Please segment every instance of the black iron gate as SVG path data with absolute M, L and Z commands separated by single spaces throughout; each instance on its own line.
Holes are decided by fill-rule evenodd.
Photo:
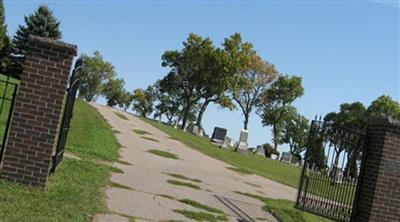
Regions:
M 68 92 L 65 105 L 64 110 L 58 141 L 55 155 L 53 157 L 53 165 L 49 173 L 54 174 L 57 167 L 59 165 L 63 158 L 65 145 L 67 141 L 68 132 L 70 127 L 70 122 L 72 117 L 75 100 L 78 88 L 79 82 L 80 74 L 82 70 L 82 59 L 78 59 L 75 64 L 75 66 L 69 81 L 69 85 Z
M 309 134 L 307 150 L 305 155 L 303 169 L 300 181 L 296 206 L 298 208 L 307 211 L 338 221 L 346 222 L 351 220 L 354 206 L 356 202 L 356 194 L 358 179 L 361 171 L 360 169 L 363 153 L 365 138 L 365 134 L 342 127 L 338 127 L 333 124 L 319 121 L 312 121 Z
M 0 137 L 1 141 L 0 148 L 0 164 L 3 158 L 3 154 L 5 150 L 6 142 L 8 135 L 9 127 L 10 127 L 14 104 L 18 88 L 18 80 L 2 74 L 0 74 Z

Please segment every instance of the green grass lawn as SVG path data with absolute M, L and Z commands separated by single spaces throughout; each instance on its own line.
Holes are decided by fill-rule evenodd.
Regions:
M 71 129 L 69 132 L 66 150 L 71 152 L 83 158 L 91 158 L 103 160 L 114 161 L 118 160 L 118 153 L 115 147 L 119 147 L 115 134 L 110 128 L 109 124 L 104 119 L 100 113 L 93 107 L 84 102 L 78 100 L 75 105 L 74 110 L 74 114 L 71 125 Z
M 190 147 L 207 155 L 225 162 L 236 167 L 236 169 L 231 169 L 244 173 L 249 174 L 253 173 L 295 188 L 298 186 L 301 169 L 297 167 L 276 161 L 254 154 L 249 153 L 247 154 L 240 154 L 228 149 L 221 149 L 217 146 L 210 143 L 209 139 L 197 136 L 158 122 L 143 118 L 141 119 L 143 120 L 159 129 L 163 131 L 173 138 L 178 140 L 184 143 Z
M 64 158 L 55 175 L 49 177 L 48 188 L 45 192 L 0 180 L 0 221 L 14 222 L 27 221 L 31 222 L 66 221 L 72 221 L 76 222 L 87 221 L 92 221 L 95 214 L 108 212 L 107 211 L 102 190 L 109 182 L 109 177 L 113 168 L 101 164 L 96 160 L 116 160 L 119 146 L 113 133 L 109 126 L 96 110 L 86 103 L 81 101 L 77 101 L 75 106 L 72 126 L 69 133 L 67 150 L 71 151 L 75 154 L 84 158 L 81 160 Z
M 101 189 L 108 183 L 109 171 L 106 167 L 86 161 L 65 158 L 55 175 L 50 178 L 49 183 L 48 191 L 46 192 L 28 188 L 13 184 L 0 180 L 0 221 L 14 222 L 25 221 L 33 222 L 62 221 L 91 221 L 93 215 L 102 212 L 106 212 L 106 207 L 102 197 Z

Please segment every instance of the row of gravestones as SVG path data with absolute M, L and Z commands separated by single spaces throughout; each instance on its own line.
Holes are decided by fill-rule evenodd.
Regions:
M 239 141 L 235 143 L 235 141 L 227 136 L 227 129 L 219 127 L 215 127 L 211 138 L 211 142 L 215 144 L 220 146 L 220 148 L 223 148 L 234 147 L 236 152 L 241 153 L 245 153 L 250 151 L 259 155 L 265 156 L 265 151 L 262 145 L 258 146 L 255 150 L 250 150 L 248 147 L 248 142 L 247 144 L 248 136 L 248 130 L 242 130 L 240 133 Z M 292 163 L 292 155 L 288 152 L 282 152 L 280 159 L 281 162 L 290 163 Z M 279 160 L 279 156 L 272 154 L 271 159 Z

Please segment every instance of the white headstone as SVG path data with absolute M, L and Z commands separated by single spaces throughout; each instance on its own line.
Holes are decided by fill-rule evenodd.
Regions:
M 247 138 L 248 140 L 248 131 L 243 129 L 240 134 L 239 140 L 236 146 L 236 151 L 240 153 L 243 153 L 247 151 L 248 147 Z
M 292 155 L 288 152 L 282 152 L 281 160 L 282 162 L 291 163 Z

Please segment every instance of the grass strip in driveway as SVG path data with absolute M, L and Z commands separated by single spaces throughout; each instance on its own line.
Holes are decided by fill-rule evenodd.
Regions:
M 168 181 L 167 179 L 167 183 L 168 183 L 178 186 L 185 186 L 193 189 L 200 190 L 201 190 L 200 186 L 198 186 L 198 185 L 186 182 L 184 182 L 176 180 L 169 179 Z
M 297 188 L 299 181 L 301 171 L 298 167 L 283 163 L 263 157 L 259 155 L 247 153 L 243 154 L 240 154 L 228 149 L 221 149 L 217 146 L 210 143 L 209 139 L 191 134 L 167 125 L 141 117 L 142 120 L 148 123 L 169 135 L 169 136 L 182 142 L 191 148 L 199 151 L 204 154 L 232 165 L 239 169 L 247 171 L 286 185 Z
M 202 181 L 198 179 L 196 179 L 190 178 L 180 174 L 169 173 L 165 173 L 165 174 L 179 179 L 192 181 L 195 182 L 202 183 Z
M 148 150 L 147 152 L 163 157 L 173 159 L 179 159 L 179 157 L 175 154 L 165 151 L 153 149 Z
M 114 113 L 119 117 L 122 119 L 127 120 L 129 120 L 128 117 L 123 114 L 116 111 Z
M 216 215 L 204 212 L 199 212 L 184 210 L 174 209 L 173 211 L 177 213 L 181 214 L 187 218 L 199 221 L 217 222 L 224 221 L 228 221 L 227 217 L 224 215 Z
M 193 200 L 189 199 L 180 199 L 179 202 L 186 203 L 184 204 L 191 205 L 193 207 L 200 209 L 205 210 L 212 213 L 221 214 L 225 215 L 225 213 L 221 210 L 208 206 Z
M 141 138 L 151 141 L 155 142 L 159 142 L 159 140 L 152 138 L 144 136 L 141 136 Z
M 148 132 L 143 130 L 137 129 L 135 129 L 131 130 L 137 134 L 142 135 L 152 135 Z

